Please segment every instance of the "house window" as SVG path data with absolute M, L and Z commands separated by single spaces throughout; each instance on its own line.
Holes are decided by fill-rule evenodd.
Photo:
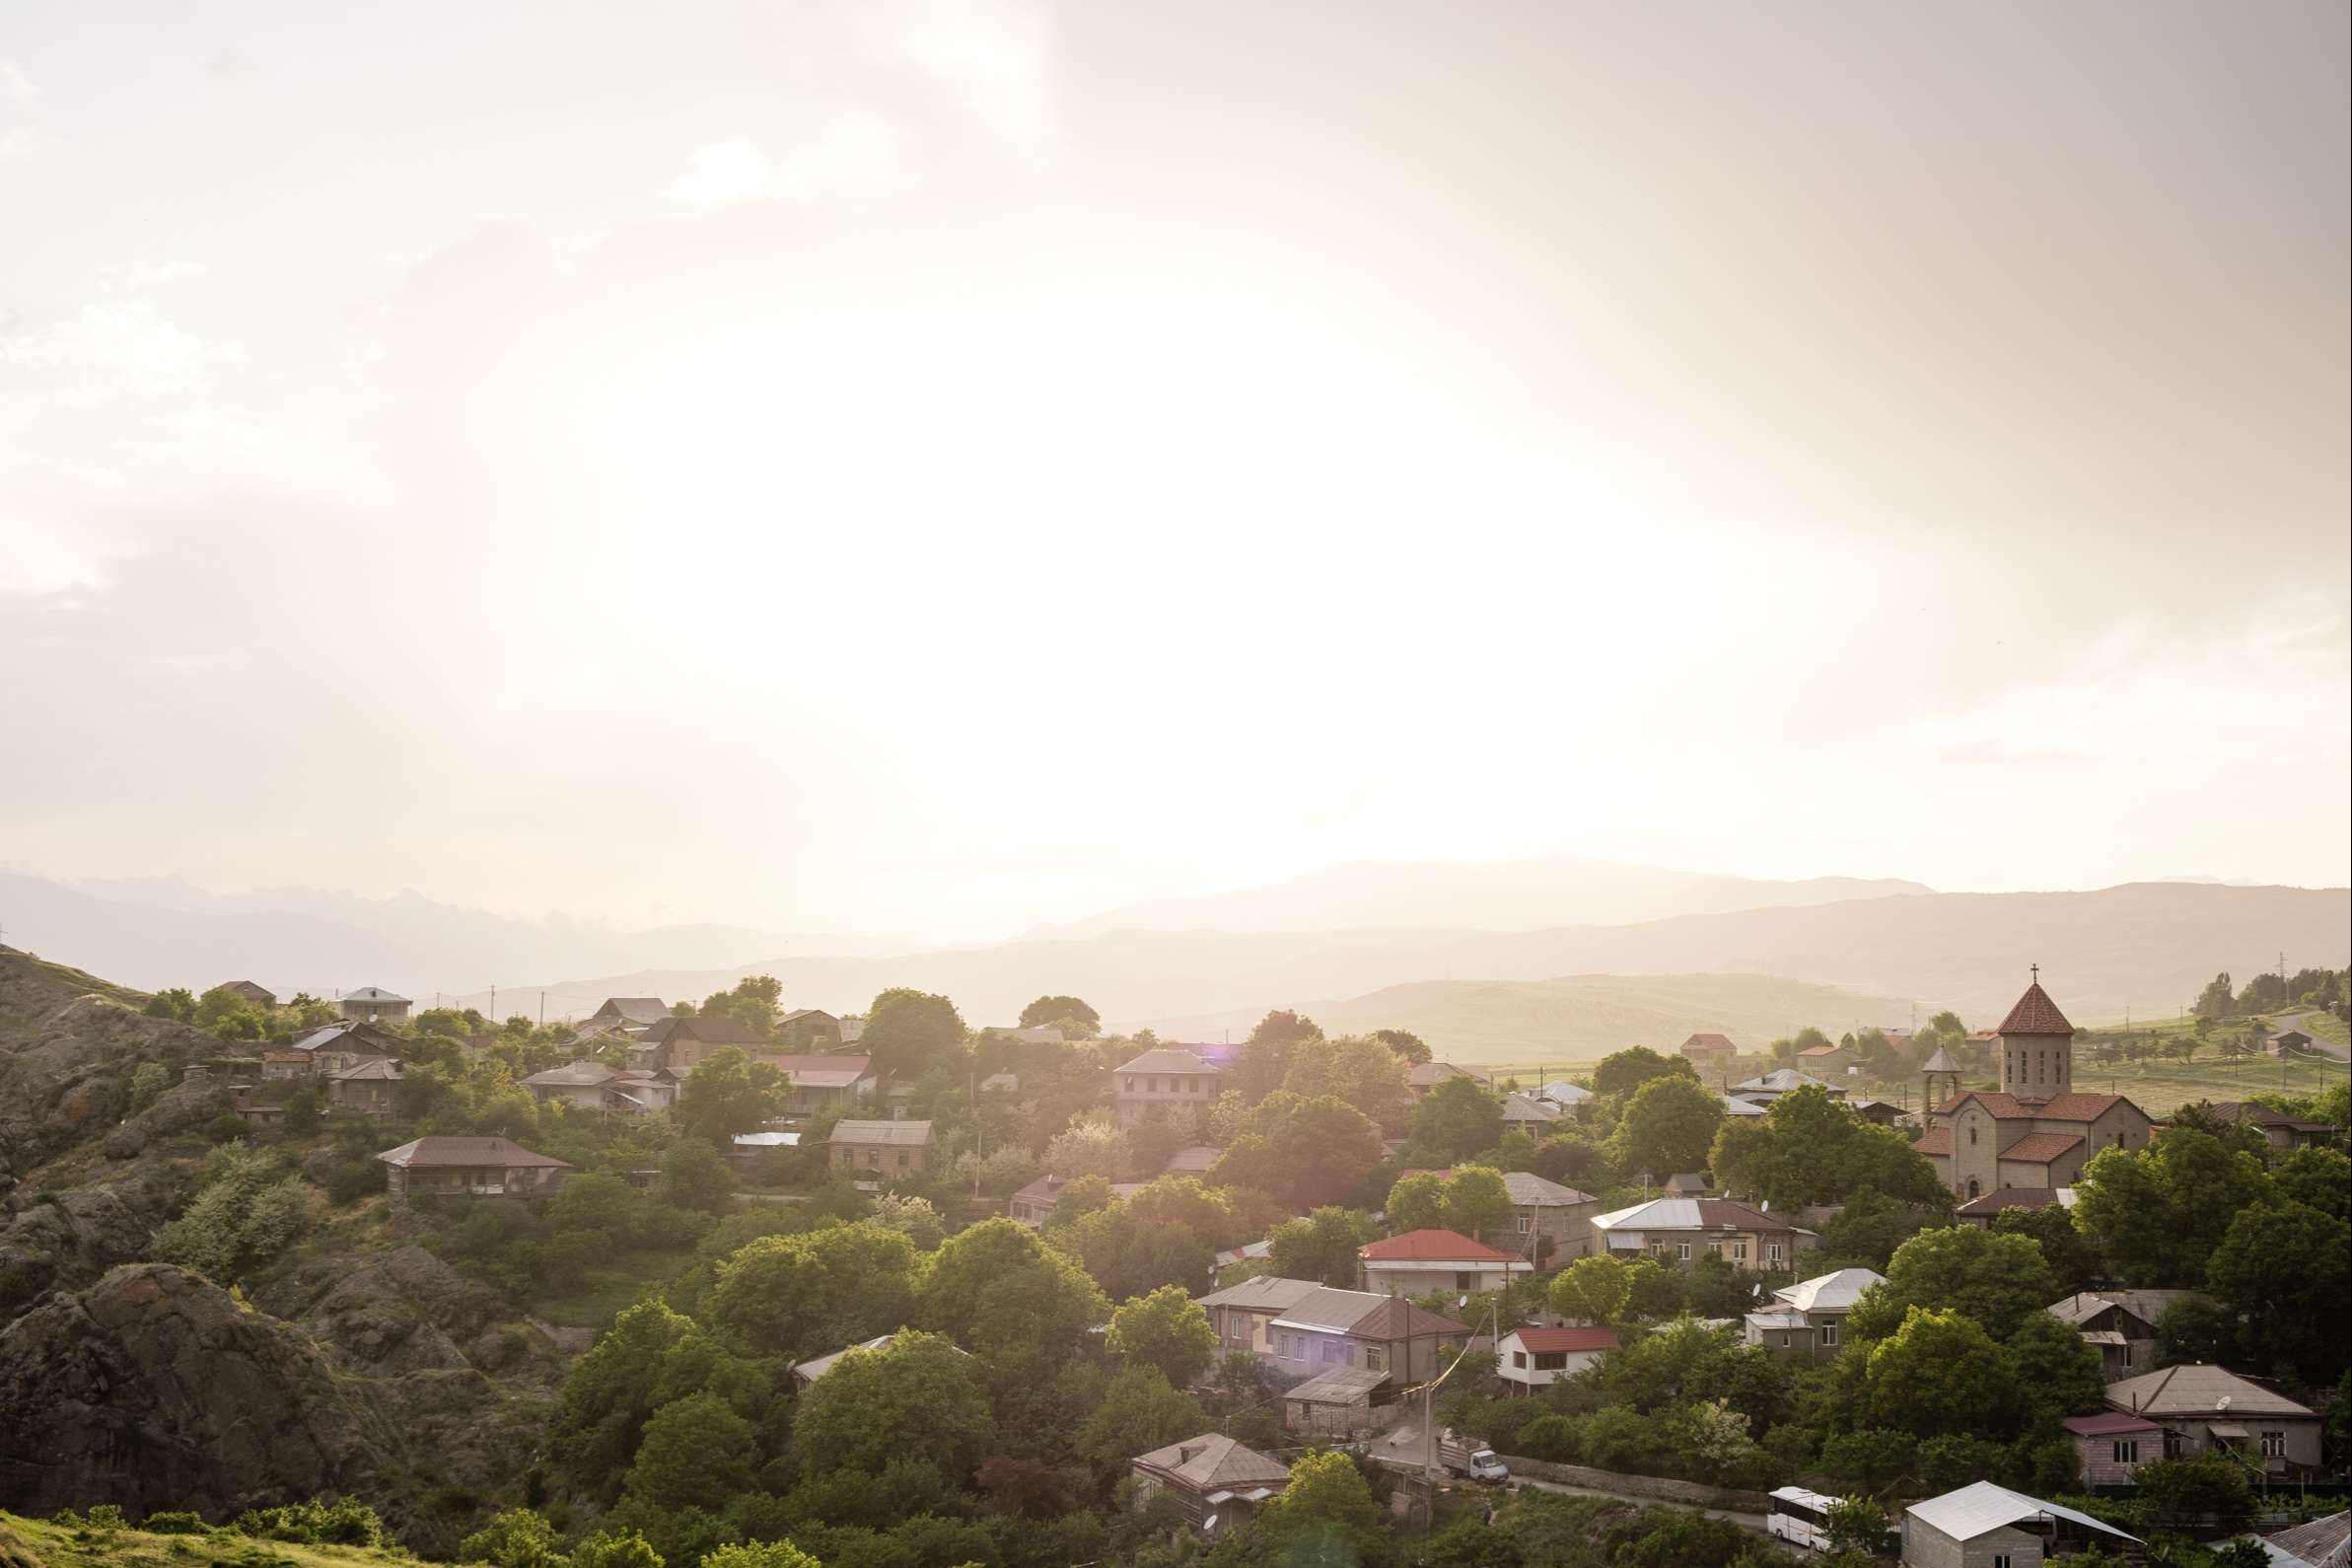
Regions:
M 1454 1289 L 1459 1292 L 1464 1292 L 1476 1289 L 1475 1275 L 1468 1272 L 1457 1271 L 1454 1277 L 1455 1281 Z
M 1530 1232 L 1532 1223 L 1531 1218 L 1528 1214 L 1522 1213 L 1517 1216 L 1516 1226 L 1518 1234 L 1525 1236 Z
M 1766 1244 L 1765 1250 L 1765 1257 L 1767 1262 L 1775 1264 L 1779 1263 L 1783 1257 L 1783 1244 L 1776 1242 Z
M 2265 1431 L 2259 1434 L 2259 1446 L 2261 1455 L 2267 1459 L 2283 1459 L 2285 1455 L 2285 1433 L 2281 1431 Z
M 2182 1451 L 2181 1437 L 2177 1431 L 2169 1428 L 2164 1432 L 2163 1445 L 2164 1457 L 2169 1460 L 2179 1458 Z
M 1342 1365 L 1349 1363 L 1349 1346 L 1343 1340 L 1324 1340 L 1320 1347 L 1320 1359 L 1323 1364 Z
M 1514 1351 L 1513 1356 L 1513 1366 L 1517 1369 L 1525 1370 L 1528 1366 L 1528 1357 L 1526 1351 Z
M 1839 1324 L 1832 1322 L 1817 1324 L 1820 1345 L 1827 1347 L 1838 1345 Z
M 897 1168 L 903 1171 L 909 1168 L 911 1161 L 911 1156 L 909 1152 L 901 1150 L 897 1154 Z
M 2138 1461 L 2138 1440 L 2116 1440 L 2112 1445 L 2113 1461 L 2119 1464 L 2136 1464 Z
M 1992 1560 L 1992 1568 L 2013 1568 L 2013 1560 L 2010 1554 L 1995 1554 Z
M 1128 1077 L 1123 1080 L 1123 1092 L 1131 1094 L 1135 1092 L 1136 1080 L 1132 1077 Z
M 1678 1261 L 1689 1261 L 1692 1256 L 1691 1243 L 1683 1242 L 1676 1244 L 1676 1253 Z
M 1364 1365 L 1367 1370 L 1376 1371 L 1387 1371 L 1387 1354 L 1385 1348 L 1379 1345 L 1367 1344 L 1364 1348 Z
M 1565 1369 L 1565 1352 L 1537 1353 L 1535 1365 L 1537 1370 L 1561 1371 Z
M 1781 1348 L 1790 1348 L 1792 1342 L 1790 1333 L 1784 1332 L 1780 1335 L 1779 1343 Z
M 1968 1142 L 1972 1146 L 1978 1142 L 1978 1128 L 1972 1124 L 1967 1128 Z
M 1748 1256 L 1748 1243 L 1743 1239 L 1732 1243 L 1732 1257 L 1735 1262 L 1745 1263 Z

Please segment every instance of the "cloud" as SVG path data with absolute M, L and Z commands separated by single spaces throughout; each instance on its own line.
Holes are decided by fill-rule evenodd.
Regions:
M 101 292 L 111 294 L 135 293 L 170 282 L 204 275 L 208 270 L 202 263 L 181 259 L 132 264 L 106 268 L 97 275 L 97 286 Z
M 0 163 L 30 160 L 38 148 L 38 139 L 30 127 L 16 126 L 0 131 Z
M 28 103 L 39 96 L 39 89 L 12 63 L 6 60 L 0 60 L 0 94 L 16 102 Z
M 706 145 L 695 152 L 690 170 L 670 185 L 670 196 L 700 206 L 713 206 L 750 199 L 765 193 L 770 166 L 764 156 L 748 141 L 740 139 Z
M 870 51 L 907 63 L 951 87 L 1005 150 L 1032 164 L 1049 163 L 1057 151 L 1059 135 L 1050 76 L 1050 33 L 1043 14 L 1033 6 L 996 0 L 901 0 L 863 8 L 857 19 L 862 41 Z
M 157 317 L 149 303 L 138 301 L 116 306 L 86 305 L 76 314 L 20 334 L 0 336 L 0 366 L 65 373 L 69 379 L 68 397 L 74 401 L 115 395 L 162 396 L 202 392 L 214 366 L 243 358 L 235 346 L 213 343 Z

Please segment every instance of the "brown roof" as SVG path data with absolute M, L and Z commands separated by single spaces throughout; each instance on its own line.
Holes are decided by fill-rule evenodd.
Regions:
M 1997 1033 L 2003 1035 L 2043 1035 L 2072 1036 L 2076 1032 L 2037 981 L 2029 987 L 1999 1027 Z
M 1511 1262 L 1512 1256 L 1452 1230 L 1420 1229 L 1371 1243 L 1359 1247 L 1359 1256 L 1369 1262 L 1391 1261 L 1451 1261 Z
M 2062 1423 L 2068 1430 L 2080 1436 L 2097 1437 L 2123 1433 L 2160 1430 L 2156 1423 L 2122 1411 L 2110 1411 L 2098 1414 L 2066 1418 Z
M 1680 1049 L 1686 1053 L 1695 1048 L 1702 1051 L 1736 1052 L 1737 1048 L 1733 1041 L 1722 1033 L 1695 1033 L 1684 1041 Z
M 2024 1187 L 2002 1186 L 1960 1205 L 1954 1211 L 1956 1215 L 1970 1217 L 1996 1216 L 2005 1209 L 2038 1210 L 2058 1201 L 2057 1190 L 2046 1187 Z
M 681 1036 L 712 1044 L 755 1045 L 765 1043 L 765 1037 L 746 1025 L 728 1015 L 699 1015 L 663 1019 L 652 1026 L 643 1036 L 648 1042 L 660 1044 Z
M 1953 1151 L 1951 1126 L 1947 1125 L 1938 1125 L 1928 1129 L 1911 1145 L 1913 1152 L 1923 1156 L 1949 1156 Z
M 2000 1160 L 2044 1163 L 2059 1158 L 2084 1142 L 2081 1135 L 2057 1132 L 2036 1132 L 2024 1137 L 2000 1152 Z
M 1131 1463 L 1160 1473 L 1190 1490 L 1203 1493 L 1213 1490 L 1266 1487 L 1278 1490 L 1287 1484 L 1289 1472 L 1283 1464 L 1221 1434 L 1209 1433 L 1136 1457 Z
M 1347 1331 L 1354 1337 L 1381 1340 L 1394 1340 L 1420 1336 L 1465 1336 L 1471 1332 L 1467 1326 L 1421 1309 L 1399 1298 L 1384 1298 L 1382 1303 L 1357 1319 Z
M 387 1165 L 407 1169 L 444 1168 L 486 1169 L 572 1168 L 569 1163 L 533 1152 L 502 1137 L 433 1135 L 419 1138 L 376 1156 Z
M 1620 1348 L 1620 1342 L 1612 1330 L 1602 1327 L 1572 1326 L 1531 1326 L 1515 1328 L 1506 1337 L 1517 1337 L 1528 1352 L 1552 1353 L 1614 1350 Z
M 2105 1397 L 2112 1408 L 2155 1417 L 2209 1414 L 2226 1408 L 2232 1415 L 2314 1416 L 2314 1411 L 2259 1383 L 2211 1364 L 2176 1365 L 2105 1386 Z
M 1952 1113 L 1966 1100 L 1973 1098 L 1997 1119 L 2035 1119 L 2086 1123 L 2094 1121 L 2126 1097 L 2086 1093 L 2061 1094 L 2044 1101 L 2025 1100 L 2011 1093 L 1969 1090 L 1956 1095 L 1937 1109 L 1938 1113 Z

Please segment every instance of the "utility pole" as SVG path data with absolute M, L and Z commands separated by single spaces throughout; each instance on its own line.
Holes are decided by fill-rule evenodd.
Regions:
M 540 1028 L 544 1029 L 545 1017 L 545 992 L 542 988 L 539 993 L 538 1023 Z

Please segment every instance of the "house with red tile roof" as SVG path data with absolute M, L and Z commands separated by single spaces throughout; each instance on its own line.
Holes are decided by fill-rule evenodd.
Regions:
M 1726 1065 L 1738 1054 L 1738 1046 L 1728 1035 L 1720 1033 L 1704 1032 L 1692 1033 L 1678 1048 L 1679 1054 L 1703 1070 L 1708 1067 Z
M 1609 1328 L 1578 1325 L 1560 1326 L 1524 1325 L 1505 1333 L 1497 1344 L 1498 1374 L 1505 1395 L 1529 1395 L 1560 1378 L 1573 1375 L 1593 1365 L 1603 1353 L 1621 1348 L 1616 1334 Z
M 1499 1289 L 1511 1279 L 1532 1273 L 1532 1263 L 1451 1230 L 1423 1229 L 1377 1241 L 1358 1248 L 1367 1290 L 1393 1296 L 1415 1296 L 1437 1291 L 1472 1292 Z
M 2036 976 L 1996 1032 L 2001 1068 L 2000 1091 L 1959 1090 L 1927 1109 L 1925 1132 L 1913 1145 L 1963 1205 L 2005 1189 L 2053 1192 L 2071 1186 L 2085 1163 L 2106 1147 L 2144 1148 L 2153 1134 L 2154 1120 L 2126 1098 L 2072 1090 L 2072 1026 L 2038 982 Z

